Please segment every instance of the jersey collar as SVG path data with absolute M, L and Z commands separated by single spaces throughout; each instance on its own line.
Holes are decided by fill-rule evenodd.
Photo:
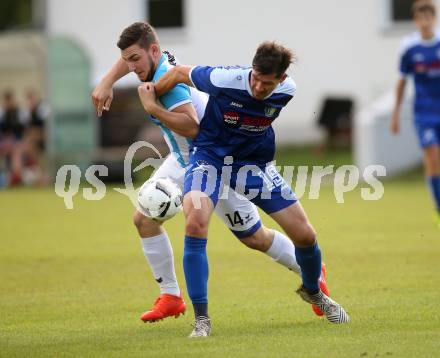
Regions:
M 253 97 L 250 84 L 251 74 L 252 68 L 249 68 L 247 71 L 246 75 L 245 86 L 246 89 L 249 95 L 253 98 Z
M 429 39 L 423 39 L 421 35 L 419 33 L 419 40 L 421 45 L 427 47 L 435 45 L 439 42 L 440 38 L 439 34 L 438 33 L 434 33 L 433 37 Z
M 157 80 L 157 78 L 156 77 L 162 66 L 167 59 L 167 57 L 166 55 L 162 53 L 162 55 L 158 64 L 156 67 L 153 77 L 153 81 Z
M 157 71 L 167 59 L 167 56 L 166 55 L 162 53 L 162 55 L 156 69 L 156 73 Z

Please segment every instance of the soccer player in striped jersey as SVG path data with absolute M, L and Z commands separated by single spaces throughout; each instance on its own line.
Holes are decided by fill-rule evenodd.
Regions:
M 209 335 L 211 324 L 208 314 L 207 284 L 208 280 L 208 263 L 206 253 L 207 236 L 210 217 L 219 199 L 224 168 L 228 168 L 229 186 L 241 193 L 252 193 L 250 200 L 273 218 L 284 230 L 295 245 L 296 258 L 301 270 L 303 284 L 297 291 L 304 300 L 318 306 L 332 323 L 344 323 L 350 320 L 344 309 L 320 289 L 319 280 L 321 273 L 321 252 L 316 239 L 316 234 L 303 209 L 288 185 L 271 163 L 275 152 L 275 139 L 272 123 L 294 95 L 296 88 L 294 81 L 285 73 L 293 59 L 293 53 L 279 44 L 268 42 L 260 45 L 254 57 L 251 68 L 232 67 L 184 66 L 179 65 L 170 70 L 155 83 L 146 83 L 141 98 L 145 109 L 154 115 L 156 108 L 155 94 L 160 97 L 180 83 L 185 83 L 209 94 L 209 99 L 200 126 L 199 132 L 192 143 L 189 161 L 190 167 L 185 176 L 184 212 L 186 219 L 186 229 L 184 255 L 184 268 L 187 287 L 195 312 L 195 325 L 190 337 L 200 337 Z
M 152 178 L 169 177 L 182 188 L 189 154 L 190 138 L 195 136 L 198 131 L 198 123 L 204 114 L 208 98 L 206 94 L 184 84 L 178 84 L 167 93 L 159 97 L 160 106 L 155 106 L 154 115 L 149 118 L 161 128 L 171 153 L 154 174 Z M 154 30 L 149 24 L 138 22 L 126 28 L 121 34 L 118 45 L 121 50 L 121 57 L 93 92 L 92 99 L 100 116 L 104 109 L 108 110 L 113 97 L 112 87 L 115 82 L 129 72 L 133 70 L 141 81 L 157 80 L 176 65 L 175 58 L 170 53 L 161 51 L 158 39 Z M 175 274 L 172 246 L 166 232 L 160 223 L 147 218 L 137 210 L 134 215 L 134 221 L 141 239 L 144 254 L 156 280 L 159 284 L 161 294 L 152 309 L 140 316 L 143 321 L 156 321 L 171 316 L 176 316 L 185 311 L 185 306 Z M 240 241 L 247 246 L 265 253 L 278 263 L 299 274 L 300 270 L 296 261 L 294 245 L 285 235 L 275 230 L 268 229 L 262 225 L 257 209 L 251 202 L 233 192 L 229 189 L 227 198 L 219 201 L 215 209 L 217 214 Z M 325 267 L 323 266 L 320 284 L 323 290 L 327 290 L 325 279 Z M 313 306 L 316 315 L 323 315 L 318 307 Z
M 414 123 L 419 142 L 424 154 L 425 175 L 433 197 L 436 209 L 435 217 L 437 225 L 440 229 L 440 34 L 435 32 L 436 14 L 436 9 L 432 3 L 427 1 L 416 1 L 413 6 L 413 20 L 419 31 L 417 35 L 412 35 L 404 40 L 400 60 L 400 69 L 401 77 L 398 82 L 396 90 L 396 102 L 391 121 L 390 131 L 395 134 L 399 133 L 400 115 L 400 108 L 408 76 L 412 76 L 415 84 L 414 117 Z

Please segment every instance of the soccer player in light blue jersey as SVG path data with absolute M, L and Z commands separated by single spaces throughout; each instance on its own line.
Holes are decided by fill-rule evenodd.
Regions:
M 171 153 L 154 173 L 153 178 L 168 177 L 183 189 L 184 178 L 189 154 L 190 138 L 195 136 L 198 131 L 199 121 L 204 115 L 208 99 L 206 94 L 184 84 L 178 84 L 165 94 L 154 100 L 154 110 L 148 113 L 155 115 L 150 119 L 161 128 Z M 157 80 L 176 65 L 176 59 L 169 52 L 162 52 L 154 29 L 148 23 L 138 22 L 126 28 L 121 34 L 118 45 L 121 50 L 121 57 L 93 91 L 92 99 L 100 116 L 104 110 L 109 109 L 113 96 L 112 87 L 117 80 L 131 71 L 135 72 L 141 81 Z M 177 316 L 185 310 L 185 306 L 175 273 L 172 246 L 165 230 L 159 222 L 149 219 L 136 209 L 134 216 L 134 222 L 141 240 L 143 252 L 160 288 L 160 295 L 152 308 L 141 316 L 142 321 L 155 321 L 172 316 Z M 300 270 L 295 258 L 295 248 L 291 241 L 282 233 L 265 227 L 262 223 L 255 205 L 241 196 L 235 194 L 229 188 L 227 197 L 218 201 L 215 211 L 235 236 L 246 246 L 263 252 L 276 262 L 298 274 Z M 326 291 L 325 268 L 319 284 Z M 315 305 L 314 310 L 317 315 L 323 314 Z M 144 91 L 142 86 L 139 91 Z
M 195 326 L 190 336 L 197 337 L 210 335 L 211 323 L 208 313 L 207 285 L 208 281 L 208 264 L 206 249 L 209 219 L 219 199 L 226 176 L 229 185 L 238 192 L 252 195 L 248 198 L 273 218 L 283 229 L 295 245 L 296 258 L 301 270 L 303 283 L 297 292 L 306 301 L 319 307 L 331 323 L 344 323 L 350 320 L 344 309 L 321 290 L 319 284 L 321 269 L 321 252 L 318 245 L 315 232 L 298 200 L 271 162 L 275 152 L 275 136 L 271 125 L 294 95 L 296 88 L 294 81 L 285 73 L 294 58 L 293 52 L 274 42 L 265 42 L 258 47 L 251 68 L 232 67 L 176 66 L 165 74 L 157 83 L 146 83 L 142 102 L 147 111 L 155 114 L 155 95 L 161 96 L 179 83 L 190 85 L 210 95 L 196 138 L 192 142 L 189 163 L 190 167 L 185 176 L 184 212 L 186 218 L 184 258 L 184 268 L 187 287 L 195 312 Z
M 440 34 L 435 32 L 436 14 L 436 9 L 432 3 L 427 1 L 417 1 L 413 6 L 413 16 L 415 24 L 420 33 L 409 37 L 404 40 L 400 60 L 400 69 L 401 77 L 397 83 L 395 108 L 392 116 L 390 130 L 395 134 L 399 133 L 400 107 L 408 77 L 412 75 L 415 85 L 414 116 L 414 123 L 419 142 L 424 154 L 424 162 L 426 179 L 430 187 L 436 208 L 436 222 L 440 229 Z

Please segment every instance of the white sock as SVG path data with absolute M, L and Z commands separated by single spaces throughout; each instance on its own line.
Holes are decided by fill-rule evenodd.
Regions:
M 144 254 L 152 270 L 154 277 L 159 284 L 161 294 L 169 294 L 177 296 L 180 296 L 180 291 L 176 277 L 174 266 L 173 250 L 167 234 L 165 232 L 156 236 L 141 239 Z
M 301 274 L 301 270 L 296 260 L 295 251 L 294 245 L 290 239 L 283 234 L 275 230 L 274 231 L 274 237 L 272 245 L 266 253 L 269 256 L 275 261 L 300 275 Z

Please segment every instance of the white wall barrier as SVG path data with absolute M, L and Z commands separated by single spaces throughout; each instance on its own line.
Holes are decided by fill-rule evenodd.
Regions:
M 414 128 L 412 109 L 412 92 L 407 90 L 408 94 L 402 106 L 401 113 L 401 122 L 400 133 L 396 135 L 391 134 L 389 130 L 391 116 L 395 98 L 393 92 L 389 92 L 371 105 L 356 114 L 354 124 L 354 155 L 356 165 L 362 170 L 367 166 L 373 164 L 384 165 L 387 169 L 387 176 L 395 175 L 415 167 L 420 164 L 422 157 L 422 151 L 420 150 Z

